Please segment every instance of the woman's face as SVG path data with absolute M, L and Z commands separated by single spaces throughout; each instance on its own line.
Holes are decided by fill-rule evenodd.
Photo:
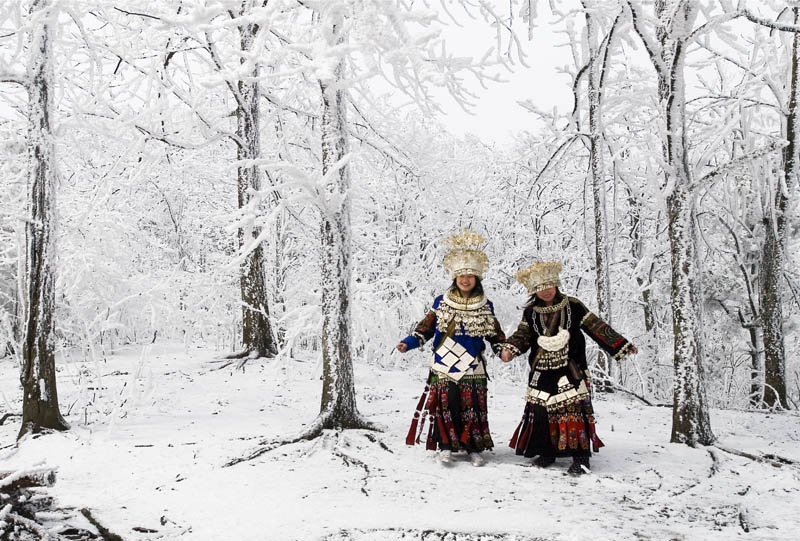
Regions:
M 456 283 L 462 295 L 468 295 L 474 288 L 476 284 L 476 277 L 471 274 L 466 274 L 460 275 L 456 278 Z
M 554 300 L 556 293 L 556 287 L 551 287 L 546 289 L 535 292 L 538 298 L 545 302 L 551 302 Z

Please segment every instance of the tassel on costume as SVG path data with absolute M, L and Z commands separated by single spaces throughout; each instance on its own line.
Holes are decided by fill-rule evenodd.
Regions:
M 433 422 L 431 422 L 426 443 L 426 450 L 436 450 L 437 447 L 436 443 L 433 438 L 433 429 L 434 427 Z
M 520 430 L 523 424 L 522 420 L 518 425 L 513 434 L 510 442 L 509 445 L 511 448 L 516 449 Z
M 406 442 L 407 445 L 414 445 L 415 441 L 419 443 L 419 438 L 417 435 L 417 431 L 420 415 L 428 394 L 430 385 L 426 385 L 415 410 L 409 431 L 407 435 Z M 424 417 L 423 419 L 423 426 L 424 424 Z
M 532 417 L 528 421 L 528 425 L 526 429 L 522 434 L 518 443 L 520 448 L 526 448 L 528 444 L 534 425 L 533 421 Z

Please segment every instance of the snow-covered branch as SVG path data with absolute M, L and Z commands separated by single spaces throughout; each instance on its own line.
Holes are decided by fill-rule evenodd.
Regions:
M 754 23 L 771 29 L 795 33 L 800 32 L 800 25 L 784 23 L 776 20 L 771 20 L 757 15 L 746 9 L 743 9 L 738 13 Z

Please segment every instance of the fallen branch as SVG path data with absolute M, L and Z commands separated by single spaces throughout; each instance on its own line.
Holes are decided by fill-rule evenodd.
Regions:
M 44 468 L 11 472 L 8 471 L 0 472 L 0 487 L 4 492 L 13 491 L 24 488 L 39 487 L 49 487 L 55 484 L 56 478 L 54 469 L 48 467 Z
M 740 526 L 745 533 L 750 533 L 750 526 L 746 508 L 740 505 L 738 516 Z
M 90 510 L 86 508 L 81 508 L 80 512 L 98 531 L 105 541 L 123 541 L 123 538 L 120 536 L 111 532 L 101 524 L 95 519 Z
M 46 540 L 57 539 L 64 539 L 59 535 L 50 533 L 38 523 L 33 520 L 24 517 L 15 513 L 7 513 L 3 519 L 18 524 L 29 531 L 38 535 L 40 539 Z
M 785 465 L 796 466 L 797 462 L 791 459 L 770 453 L 761 455 L 750 453 L 744 451 L 723 447 L 719 445 L 714 445 L 714 447 L 724 452 L 745 458 L 758 462 L 766 463 L 779 468 Z
M 630 395 L 636 398 L 641 401 L 645 404 L 649 406 L 665 406 L 667 405 L 656 404 L 652 402 L 646 398 L 631 390 L 630 390 L 611 380 L 606 377 L 601 378 L 603 379 L 597 378 L 597 386 L 609 386 L 614 389 Z

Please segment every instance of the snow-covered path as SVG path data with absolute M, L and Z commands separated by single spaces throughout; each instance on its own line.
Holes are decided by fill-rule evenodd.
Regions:
M 464 457 L 445 468 L 420 446 L 409 448 L 403 442 L 423 381 L 423 372 L 389 371 L 356 366 L 360 411 L 384 427 L 384 432 L 331 432 L 315 440 L 280 447 L 251 461 L 227 468 L 223 464 L 256 448 L 260 441 L 289 436 L 314 419 L 320 399 L 319 367 L 312 362 L 253 362 L 245 372 L 215 369 L 215 353 L 208 350 L 165 350 L 112 357 L 99 368 L 104 377 L 91 386 L 95 403 L 114 410 L 114 421 L 95 415 L 95 423 L 82 424 L 90 415 L 72 408 L 73 431 L 24 441 L 17 452 L 10 446 L 18 428 L 13 422 L 0 426 L 0 447 L 5 447 L 3 469 L 24 468 L 42 462 L 58 468 L 58 481 L 50 491 L 62 507 L 89 507 L 106 527 L 127 539 L 289 540 L 296 539 L 364 540 L 419 539 L 551 540 L 582 539 L 795 539 L 800 506 L 800 467 L 749 460 L 714 447 L 697 449 L 669 444 L 670 408 L 644 406 L 623 396 L 597 397 L 598 433 L 607 446 L 592 459 L 593 474 L 576 479 L 565 474 L 567 461 L 539 471 L 506 446 L 521 413 L 523 385 L 491 381 L 490 423 L 496 445 L 485 468 L 473 468 Z M 796 415 L 713 411 L 712 422 L 720 447 L 799 460 L 800 424 Z M 75 366 L 66 366 L 60 384 L 61 404 L 85 403 L 87 390 L 72 383 Z M 0 367 L 0 382 L 7 398 L 15 394 L 16 372 L 8 362 Z

